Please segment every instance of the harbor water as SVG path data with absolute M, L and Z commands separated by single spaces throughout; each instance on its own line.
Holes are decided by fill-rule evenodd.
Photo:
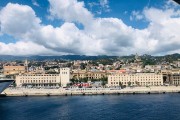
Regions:
M 171 120 L 180 120 L 180 94 L 176 93 L 169 93 L 167 94 L 147 94 L 125 95 L 109 95 L 75 96 L 53 96 L 29 97 L 31 96 L 25 97 L 0 97 L 0 120 Z

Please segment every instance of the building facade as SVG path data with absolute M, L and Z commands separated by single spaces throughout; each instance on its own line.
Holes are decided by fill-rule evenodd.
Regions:
M 163 85 L 163 78 L 162 74 L 148 73 L 138 73 L 134 74 L 113 74 L 108 76 L 108 86 L 118 86 L 122 85 L 129 86 L 156 86 Z
M 178 85 L 176 86 L 180 85 L 180 74 L 171 74 L 170 78 L 172 86 L 173 85 Z
M 24 66 L 3 66 L 3 74 L 6 75 L 20 74 L 22 74 L 26 72 L 26 67 Z
M 66 86 L 68 82 L 69 84 L 70 80 L 70 68 L 60 68 L 60 78 L 61 82 L 60 80 L 61 86 Z
M 27 74 L 17 75 L 16 78 L 16 85 L 19 86 L 25 86 L 29 85 L 34 86 L 66 86 L 70 81 L 70 69 L 68 68 L 60 68 L 60 73 L 58 74 Z
M 105 71 L 91 71 L 79 70 L 77 71 L 73 71 L 72 74 L 72 78 L 77 79 L 81 79 L 85 78 L 90 79 L 99 79 L 107 77 L 107 72 Z

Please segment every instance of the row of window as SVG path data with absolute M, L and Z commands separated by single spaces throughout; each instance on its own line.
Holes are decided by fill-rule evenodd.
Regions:
M 18 75 L 21 76 L 59 76 L 59 74 L 38 74 L 40 75 L 35 74 L 33 75 Z
M 109 81 L 162 81 L 164 79 L 112 79 Z
M 129 81 L 133 82 L 137 81 L 138 82 L 150 82 L 148 81 L 154 82 L 158 82 L 162 80 L 111 80 L 111 82 L 118 82 L 116 81 L 125 82 Z
M 134 82 L 130 82 L 132 84 L 138 84 L 142 85 L 144 84 L 148 84 L 157 85 L 162 83 L 160 82 L 137 82 L 139 83 Z M 111 85 L 115 84 L 113 85 L 118 85 L 121 83 L 118 82 L 111 82 Z M 129 82 L 121 82 L 122 85 L 123 84 L 128 84 Z
M 173 79 L 180 79 L 180 77 L 173 77 Z
M 130 79 L 132 78 L 133 79 L 138 79 L 151 78 L 162 78 L 162 76 L 158 77 L 160 76 L 152 77 L 112 77 L 114 76 L 110 77 L 111 79 L 114 78 L 119 79 L 117 78 L 121 79 L 125 79 L 123 78 L 128 79 L 126 78 Z
M 56 80 L 20 80 L 20 83 L 56 83 Z
M 91 75 L 81 74 L 79 76 L 104 76 L 100 74 L 91 74 Z M 78 75 L 78 74 L 77 74 Z
M 122 74 L 115 74 L 111 76 L 124 76 L 137 77 L 142 77 L 140 76 L 145 77 L 153 77 L 160 76 L 161 77 L 163 75 L 151 75 L 147 74 L 143 75 L 130 75 L 126 74 L 128 75 Z
M 62 68 L 59 70 L 69 70 L 69 68 Z
M 68 74 L 68 72 L 61 72 L 61 74 Z
M 56 79 L 56 77 L 43 77 L 39 78 L 35 77 L 37 78 L 29 77 L 25 77 L 27 78 L 21 77 L 19 78 L 22 79 Z

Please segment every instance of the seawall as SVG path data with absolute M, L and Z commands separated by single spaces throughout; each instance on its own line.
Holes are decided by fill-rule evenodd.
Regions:
M 157 94 L 174 93 L 180 93 L 180 87 L 172 86 L 160 86 L 158 87 L 142 87 L 126 88 L 122 89 L 114 88 L 82 88 L 66 89 L 62 88 L 58 89 L 45 89 L 25 88 L 9 88 L 5 90 L 2 94 L 2 95 L 11 96 L 57 96 L 59 95 L 63 96 L 76 95 L 98 95 L 115 94 Z

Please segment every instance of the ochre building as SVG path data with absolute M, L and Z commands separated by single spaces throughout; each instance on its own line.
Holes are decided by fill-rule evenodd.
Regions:
M 17 74 L 21 74 L 26 72 L 26 70 L 25 66 L 3 66 L 3 71 L 4 75 L 10 75 Z

